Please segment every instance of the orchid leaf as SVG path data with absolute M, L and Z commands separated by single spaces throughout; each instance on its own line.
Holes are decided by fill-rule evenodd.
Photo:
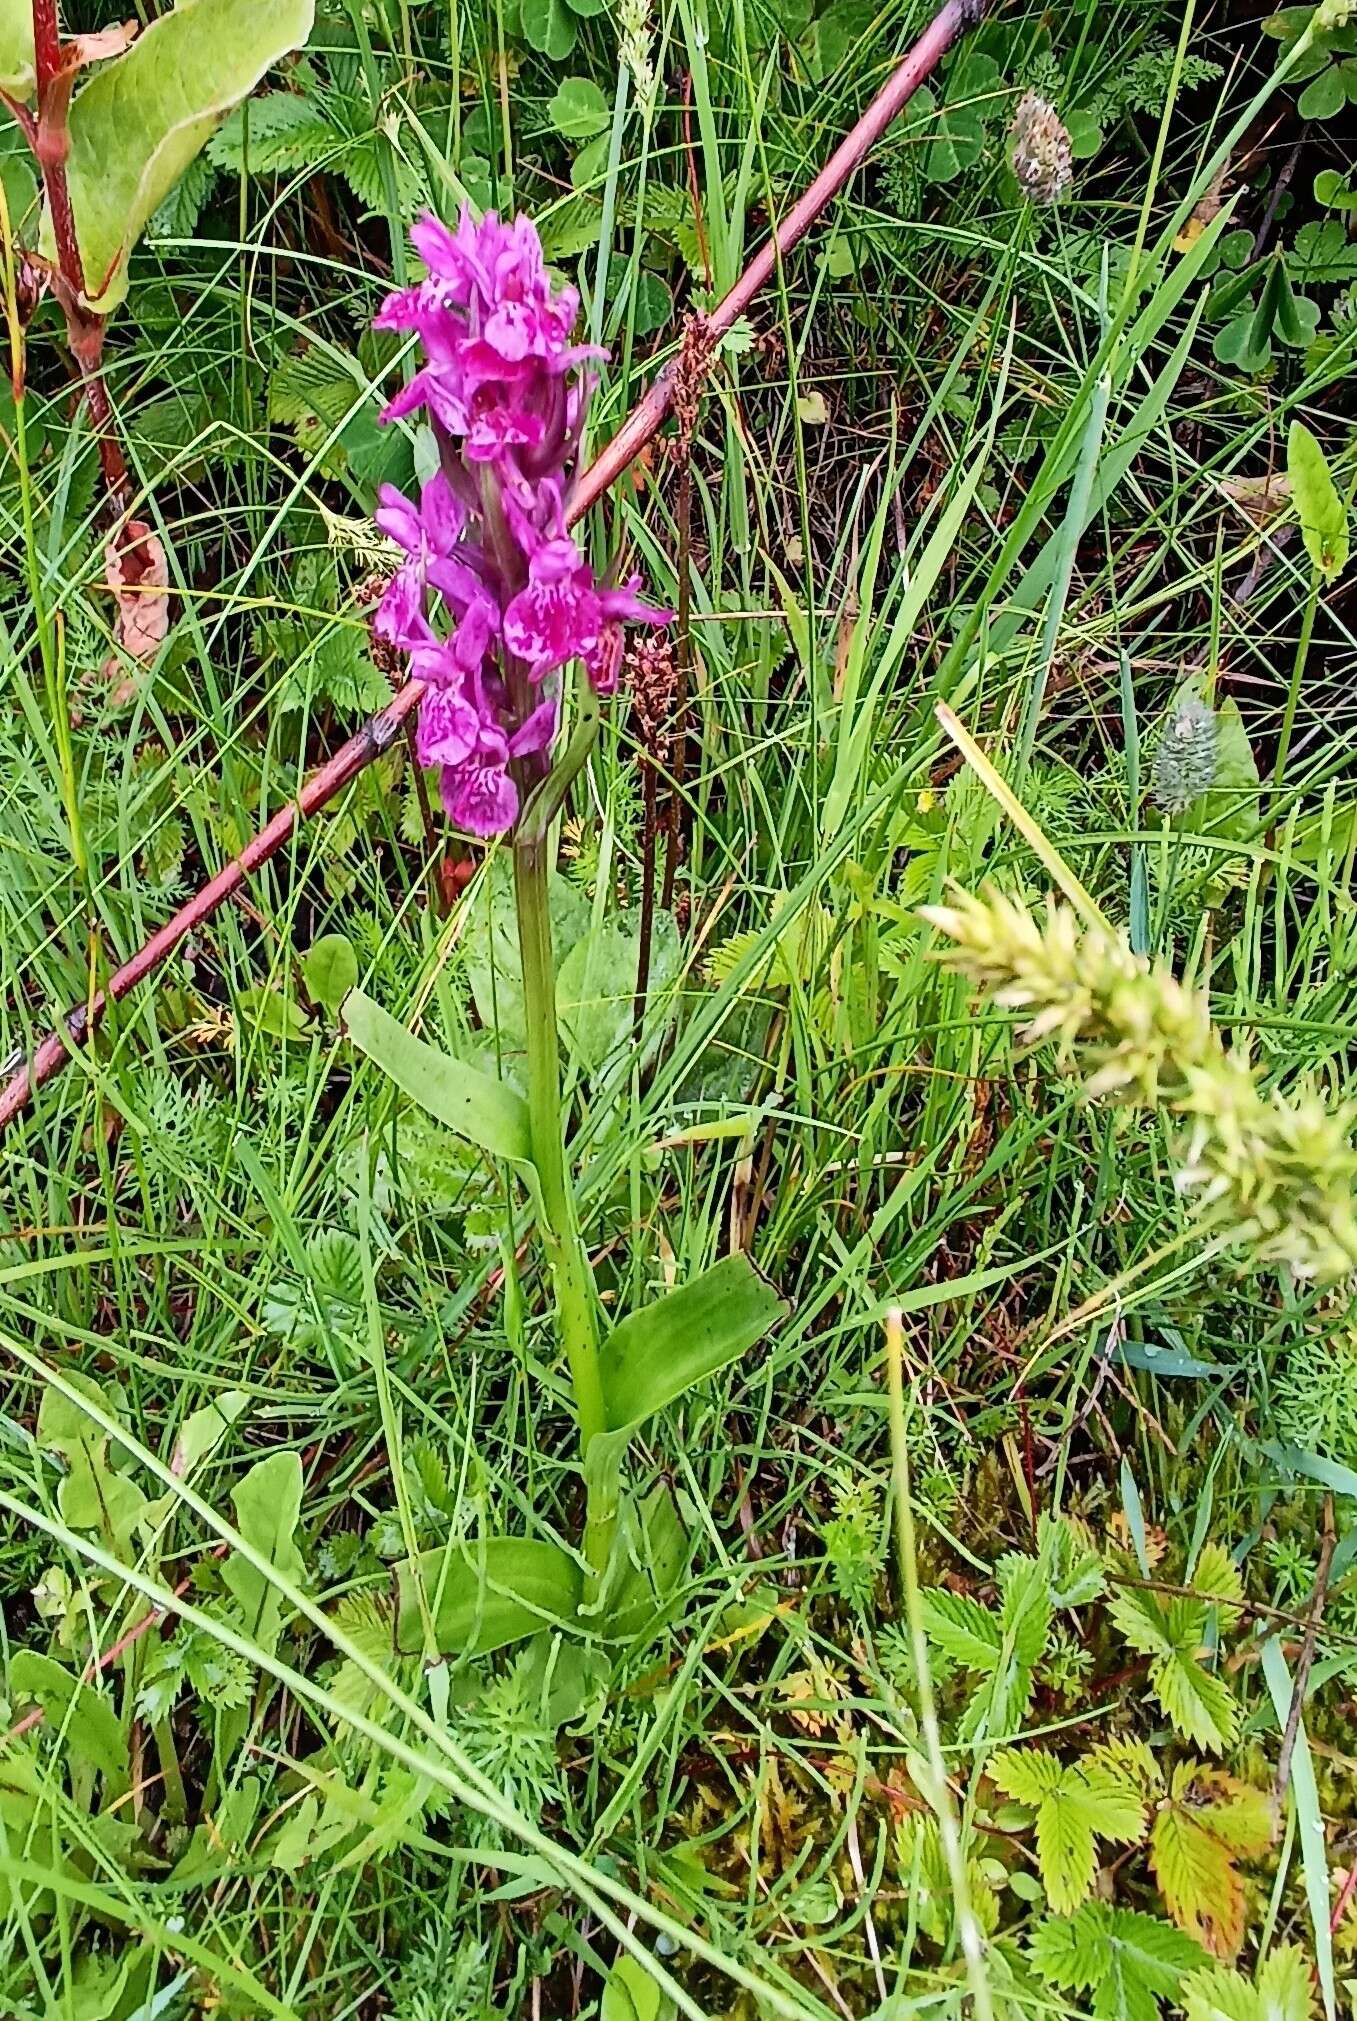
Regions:
M 430 1116 L 490 1155 L 521 1163 L 530 1162 L 530 1120 L 526 1102 L 512 1088 L 466 1065 L 410 1033 L 396 1019 L 360 990 L 353 990 L 343 999 L 342 1020 L 353 1043 Z
M 602 1380 L 610 1431 L 629 1431 L 705 1377 L 728 1365 L 757 1341 L 787 1312 L 787 1304 L 742 1252 L 726 1258 L 654 1304 L 628 1316 L 613 1330 L 602 1351 Z
M 312 27 L 313 0 L 183 0 L 150 24 L 123 55 L 103 66 L 76 94 L 70 110 L 67 173 L 90 306 L 105 316 L 118 306 L 127 292 L 127 260 L 142 230 L 225 116 L 281 58 L 304 43 Z M 50 218 L 44 225 L 45 251 L 53 253 Z M 0 40 L 8 67 L 9 35 Z
M 426 1618 L 438 1653 L 456 1658 L 483 1655 L 549 1627 L 568 1625 L 578 1611 L 582 1595 L 582 1575 L 577 1561 L 561 1547 L 544 1540 L 497 1537 L 454 1543 L 425 1552 L 397 1567 L 395 1647 L 402 1656 L 424 1653 Z

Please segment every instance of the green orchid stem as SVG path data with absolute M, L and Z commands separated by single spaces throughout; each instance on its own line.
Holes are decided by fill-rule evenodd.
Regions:
M 616 1506 L 615 1470 L 587 1466 L 591 1445 L 608 1431 L 600 1365 L 596 1302 L 592 1271 L 579 1231 L 566 1168 L 556 1012 L 555 975 L 549 909 L 547 837 L 534 825 L 514 846 L 515 894 L 523 978 L 531 1148 L 538 1181 L 538 1219 L 551 1277 L 559 1336 L 569 1365 L 585 1461 L 588 1499 L 584 1552 L 596 1585 L 606 1571 Z
M 1317 608 L 1321 579 L 1319 569 L 1313 569 L 1309 594 L 1305 608 L 1280 731 L 1273 775 L 1273 822 L 1278 819 L 1288 759 L 1305 668 L 1307 663 Z

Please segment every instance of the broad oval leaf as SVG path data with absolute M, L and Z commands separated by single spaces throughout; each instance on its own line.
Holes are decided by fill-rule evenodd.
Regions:
M 306 41 L 312 26 L 314 0 L 184 0 L 147 27 L 124 54 L 101 69 L 77 94 L 71 108 L 67 173 L 86 281 L 86 300 L 103 315 L 112 312 L 127 294 L 127 259 L 143 228 L 230 109 L 248 94 L 274 63 Z M 52 253 L 51 219 L 44 223 L 44 250 Z
M 312 999 L 330 1013 L 335 1013 L 358 979 L 358 959 L 352 944 L 344 934 L 332 933 L 323 936 L 314 942 L 303 959 L 302 972 L 306 988 Z
M 353 989 L 343 1001 L 341 1016 L 352 1042 L 428 1114 L 491 1155 L 519 1163 L 532 1161 L 528 1104 L 512 1088 L 460 1062 L 412 1034 L 364 992 Z
M 724 1259 L 659 1301 L 622 1319 L 603 1346 L 601 1372 L 610 1432 L 632 1429 L 704 1377 L 729 1364 L 764 1335 L 790 1308 L 743 1252 Z
M 429 1550 L 397 1567 L 395 1645 L 399 1655 L 424 1654 L 424 1606 L 428 1611 L 438 1653 L 456 1657 L 481 1656 L 547 1627 L 569 1625 L 579 1610 L 583 1588 L 581 1568 L 566 1550 L 545 1540 L 498 1537 Z
M 1314 434 L 1300 421 L 1293 421 L 1289 429 L 1287 456 L 1288 472 L 1306 550 L 1313 566 L 1328 582 L 1340 574 L 1348 561 L 1349 533 L 1346 509 L 1334 483 L 1324 452 Z

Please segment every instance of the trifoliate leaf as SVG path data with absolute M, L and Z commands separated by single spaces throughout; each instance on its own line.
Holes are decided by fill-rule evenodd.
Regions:
M 1203 1967 L 1184 1982 L 1180 1995 L 1187 2021 L 1309 2021 L 1314 2009 L 1311 1972 L 1303 1952 L 1295 1945 L 1282 1945 L 1272 1951 L 1253 1986 L 1237 1971 L 1221 1965 Z
M 563 80 L 548 104 L 547 111 L 553 127 L 568 139 L 589 139 L 605 131 L 611 125 L 612 113 L 602 89 L 592 79 L 571 77 Z
M 1001 1791 L 1034 1809 L 1039 1870 L 1052 1909 L 1074 1911 L 1090 1892 L 1097 1872 L 1097 1838 L 1130 1844 L 1142 1836 L 1145 1808 L 1137 1790 L 1101 1761 L 1061 1765 L 1055 1757 L 1036 1750 L 1002 1750 L 989 1763 L 989 1773 Z

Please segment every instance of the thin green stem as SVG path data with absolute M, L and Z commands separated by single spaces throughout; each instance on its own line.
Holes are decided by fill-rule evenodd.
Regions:
M 615 1496 L 588 1465 L 591 1444 L 608 1430 L 601 1376 L 595 1298 L 591 1267 L 580 1235 L 566 1169 L 548 886 L 548 844 L 546 835 L 536 830 L 521 834 L 514 847 L 515 894 L 523 977 L 531 1147 L 538 1180 L 538 1218 L 552 1282 L 559 1333 L 571 1374 L 588 1485 L 589 1509 L 586 1521 L 585 1554 L 596 1577 L 605 1571 L 613 1526 L 600 1502 L 615 1510 Z
M 893 1306 L 886 1317 L 886 1350 L 892 1479 L 898 1563 L 917 1690 L 919 1726 L 925 1749 L 929 1787 L 923 1790 L 934 1812 L 953 1897 L 955 1924 L 977 2021 L 993 2021 L 993 2008 L 981 1934 L 971 1903 L 968 1870 L 946 1766 L 931 1679 L 919 1580 L 911 1495 L 907 1411 L 904 1387 L 902 1314 Z
M 1321 578 L 1319 570 L 1313 569 L 1310 588 L 1305 608 L 1292 671 L 1279 739 L 1273 775 L 1273 819 L 1276 819 L 1278 803 L 1283 789 L 1286 764 L 1292 738 L 1304 671 L 1307 663 L 1317 609 Z

